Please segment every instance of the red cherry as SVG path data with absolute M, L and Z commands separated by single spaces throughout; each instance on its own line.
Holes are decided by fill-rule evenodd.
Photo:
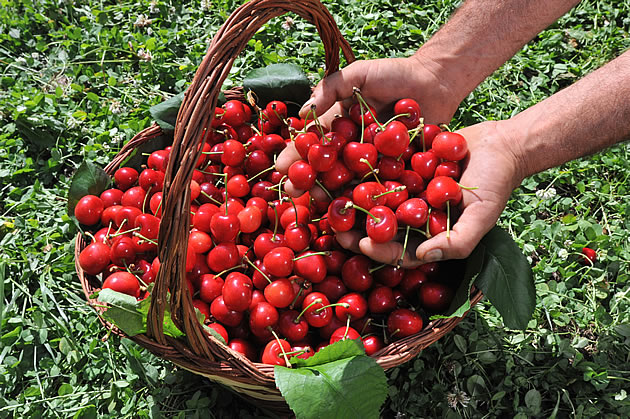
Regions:
M 410 310 L 401 308 L 394 311 L 388 316 L 387 323 L 388 330 L 393 338 L 397 339 L 412 335 L 422 330 L 423 322 L 419 314 Z
M 74 214 L 78 221 L 82 224 L 89 226 L 95 225 L 99 223 L 101 219 L 101 216 L 105 208 L 102 200 L 98 196 L 92 195 L 84 195 L 77 203 L 74 209 Z
M 229 341 L 228 338 L 228 333 L 224 326 L 219 323 L 213 322 L 215 323 L 209 323 L 207 326 L 221 336 L 226 343 Z M 208 319 L 209 317 L 209 306 L 208 308 L 208 316 L 205 318 Z
M 247 179 L 243 174 L 239 174 L 231 177 L 228 181 L 226 187 L 228 195 L 235 197 L 240 198 L 244 197 L 250 193 L 250 187 Z
M 330 344 L 343 340 L 347 340 L 360 339 L 360 334 L 354 329 L 352 327 L 342 326 L 333 332 L 330 338 Z
M 395 287 L 402 281 L 405 270 L 391 265 L 387 265 L 373 272 L 374 279 L 379 283 L 386 286 L 391 288 Z
M 122 267 L 130 265 L 136 258 L 136 250 L 132 238 L 123 236 L 115 239 L 111 247 L 110 252 L 110 256 L 112 263 Z
M 240 261 L 238 249 L 234 243 L 220 243 L 210 250 L 207 256 L 207 265 L 215 272 L 221 272 L 225 270 L 236 266 Z
M 284 124 L 284 121 L 287 117 L 287 107 L 285 103 L 281 101 L 271 101 L 266 105 L 265 109 L 268 116 L 270 122 L 274 125 L 279 126 Z
M 200 276 L 199 297 L 204 301 L 211 304 L 214 299 L 221 295 L 222 289 L 224 284 L 224 280 L 222 278 L 212 274 L 204 274 Z
M 164 181 L 164 172 L 159 171 L 152 169 L 147 168 L 141 172 L 138 180 L 139 186 L 143 188 L 145 191 L 149 191 L 152 193 L 158 192 L 162 190 Z
M 417 269 L 405 269 L 403 277 L 401 282 L 398 287 L 398 288 L 407 299 L 413 297 L 422 284 L 426 282 L 427 280 L 425 273 L 421 270 L 416 268 Z
M 278 329 L 281 334 L 291 342 L 297 342 L 306 338 L 309 328 L 307 321 L 303 317 L 298 319 L 299 312 L 295 310 L 288 310 L 280 314 L 278 322 Z
M 439 126 L 431 124 L 425 124 L 423 131 L 425 136 L 417 135 L 415 140 L 416 140 L 417 145 L 421 150 L 425 151 L 431 149 L 434 138 L 442 131 Z M 424 144 L 422 143 L 424 139 Z
M 354 141 L 359 139 L 359 127 L 350 118 L 341 116 L 334 119 L 331 124 L 331 131 L 336 132 L 340 134 L 349 141 Z
M 333 200 L 328 207 L 327 218 L 332 228 L 339 232 L 349 231 L 354 226 L 356 214 L 356 210 L 351 206 L 347 205 L 352 205 L 352 201 L 349 198 L 341 197 Z
M 349 142 L 343 149 L 343 160 L 346 166 L 358 176 L 361 177 L 370 172 L 377 166 L 377 162 L 378 152 L 374 144 L 354 142 Z
M 210 309 L 209 305 L 205 302 L 199 299 L 193 299 L 193 307 L 199 310 L 202 315 L 203 315 L 204 321 L 209 320 L 210 318 Z
M 396 217 L 399 223 L 399 224 L 416 228 L 420 228 L 425 226 L 428 216 L 428 206 L 424 200 L 417 198 L 411 198 L 402 203 L 396 210 Z
M 424 152 L 419 152 L 414 154 L 411 159 L 411 165 L 414 171 L 420 175 L 424 180 L 429 180 L 434 177 L 435 171 L 439 163 L 439 157 L 431 150 Z
M 373 280 L 372 274 L 369 271 L 371 263 L 367 257 L 362 255 L 355 255 L 347 260 L 342 267 L 342 274 L 341 276 L 345 285 L 351 290 L 360 292 L 368 290 L 372 286 Z
M 447 309 L 449 306 L 453 297 L 453 290 L 448 286 L 439 282 L 430 281 L 422 284 L 418 293 L 420 303 L 428 312 L 441 312 Z
M 395 214 L 389 207 L 383 206 L 375 206 L 369 211 L 376 219 L 369 216 L 366 219 L 366 233 L 372 240 L 378 243 L 384 243 L 392 240 L 396 236 L 398 229 L 398 222 Z
M 384 184 L 386 192 L 391 192 L 383 196 L 387 197 L 385 205 L 395 211 L 401 204 L 409 198 L 409 193 L 406 186 L 401 183 L 394 181 L 385 181 Z
M 136 169 L 129 167 L 121 167 L 115 171 L 114 176 L 114 180 L 116 185 L 118 189 L 124 191 L 132 187 L 138 181 L 139 175 Z
M 448 131 L 446 132 L 442 132 L 435 137 L 432 144 L 432 149 L 438 158 L 451 161 L 458 161 L 464 159 L 468 152 L 467 142 L 463 136 L 457 133 Z
M 239 232 L 240 224 L 238 216 L 217 212 L 212 217 L 210 221 L 210 230 L 214 238 L 219 242 L 234 242 Z
M 394 297 L 392 289 L 386 286 L 381 286 L 373 289 L 370 293 L 368 297 L 368 302 L 367 302 L 370 313 L 374 313 L 381 314 L 390 312 L 396 308 L 396 301 Z
M 395 103 L 394 108 L 394 114 L 397 115 L 408 114 L 408 116 L 402 116 L 396 119 L 401 122 L 409 129 L 415 128 L 419 125 L 421 116 L 422 116 L 420 107 L 418 103 L 414 100 L 409 98 L 405 98 L 400 100 Z
M 334 317 L 332 309 L 329 305 L 329 301 L 324 294 L 316 292 L 312 292 L 304 298 L 302 305 L 302 309 L 304 312 L 303 316 L 310 326 L 315 327 L 323 327 L 331 323 Z
M 373 335 L 362 338 L 363 345 L 366 351 L 366 355 L 371 356 L 377 352 L 385 346 L 383 340 L 379 336 Z
M 302 224 L 296 225 L 294 221 L 293 223 L 289 224 L 285 230 L 285 237 L 286 245 L 290 248 L 295 252 L 299 252 L 305 250 L 309 245 L 311 241 L 312 233 L 310 228 Z M 314 249 L 315 250 L 319 251 L 323 249 Z
M 227 326 L 235 327 L 239 325 L 244 317 L 244 313 L 240 311 L 231 310 L 226 306 L 222 295 L 220 295 L 213 300 L 210 306 L 211 315 L 218 321 Z
M 101 242 L 94 242 L 81 251 L 79 255 L 79 264 L 86 274 L 92 275 L 96 275 L 103 271 L 110 263 L 110 247 Z
M 457 162 L 451 161 L 446 161 L 439 164 L 436 168 L 434 175 L 435 177 L 442 176 L 447 176 L 457 180 L 461 177 L 461 170 L 460 166 Z
M 238 126 L 243 124 L 249 120 L 248 115 L 248 110 L 244 109 L 248 106 L 247 105 L 237 100 L 228 100 L 223 106 L 224 112 L 221 118 L 222 122 L 231 126 Z M 251 110 L 249 110 L 249 114 L 251 115 Z
M 336 191 L 342 188 L 350 182 L 352 181 L 353 177 L 352 172 L 346 167 L 344 163 L 339 161 L 335 161 L 331 169 L 321 174 L 321 182 L 328 191 Z
M 259 235 L 255 240 L 254 245 L 254 250 L 255 254 L 258 259 L 263 259 L 266 254 L 273 249 L 282 246 L 287 246 L 283 235 L 278 233 L 279 234 L 274 235 L 271 233 L 264 233 Z
M 252 343 L 244 339 L 240 338 L 234 338 L 227 344 L 231 349 L 243 355 L 251 361 L 255 361 L 257 357 L 256 356 L 256 352 L 255 348 Z
M 260 208 L 256 206 L 251 205 L 246 207 L 238 213 L 237 217 L 239 221 L 240 230 L 244 233 L 252 233 L 260 228 L 262 221 L 263 214 Z
M 294 141 L 295 147 L 299 154 L 303 160 L 308 160 L 308 152 L 311 146 L 315 145 L 320 143 L 318 136 L 311 132 L 307 132 L 305 133 L 301 133 L 296 136 Z
M 417 172 L 409 170 L 404 170 L 398 181 L 402 184 L 406 186 L 406 189 L 410 195 L 415 195 L 421 193 L 424 189 L 425 183 L 423 179 Z
M 266 329 L 269 327 L 275 326 L 278 321 L 279 317 L 278 311 L 274 306 L 267 302 L 259 302 L 250 313 L 249 320 L 250 328 L 255 329 Z
M 115 272 L 108 276 L 103 283 L 102 289 L 108 288 L 113 290 L 119 292 L 138 298 L 140 295 L 140 285 L 136 277 L 132 274 L 128 272 L 124 271 L 118 271 L 120 272 Z
M 265 364 L 274 365 L 286 366 L 286 361 L 283 353 L 290 352 L 291 346 L 289 342 L 282 339 L 272 340 L 268 342 L 263 351 L 261 358 L 261 362 Z
M 436 235 L 442 232 L 447 230 L 448 220 L 447 213 L 443 211 L 433 210 L 429 215 L 429 232 L 431 237 Z
M 435 208 L 441 209 L 445 207 L 447 202 L 451 205 L 458 205 L 462 198 L 462 193 L 461 188 L 457 182 L 453 178 L 445 176 L 440 176 L 432 179 L 427 186 L 426 195 L 427 200 L 430 205 Z
M 294 261 L 294 273 L 299 276 L 315 284 L 323 281 L 327 274 L 326 266 L 324 258 L 321 254 L 316 254 L 310 251 L 306 251 L 297 255 Z
M 364 107 L 366 106 L 359 103 L 354 103 L 349 109 L 349 117 L 358 127 L 363 125 L 367 126 L 375 122 L 372 114 L 376 116 L 376 112 L 374 108 L 368 104 L 369 110 Z M 362 114 L 362 110 L 365 112 Z
M 108 189 L 102 192 L 99 197 L 102 201 L 105 209 L 106 208 L 120 205 L 123 194 L 123 190 L 113 188 L 112 189 Z
M 295 256 L 293 251 L 291 248 L 282 246 L 272 249 L 264 256 L 263 263 L 269 273 L 276 277 L 286 277 L 290 275 L 293 269 L 293 260 Z
M 395 180 L 399 178 L 402 174 L 405 167 L 405 164 L 403 160 L 399 160 L 393 157 L 386 156 L 382 156 L 379 162 L 377 167 L 378 171 L 378 175 L 381 180 Z
M 304 128 L 304 122 L 302 119 L 295 117 L 288 117 L 285 122 L 287 124 L 281 127 L 281 136 L 284 138 L 291 138 L 294 133 L 298 131 L 302 131 Z
M 165 172 L 170 156 L 170 151 L 165 149 L 163 150 L 157 150 L 150 154 L 147 160 L 147 165 L 149 168 L 164 172 Z
M 273 160 L 262 150 L 253 150 L 246 159 L 244 167 L 247 174 L 250 179 L 254 179 L 259 174 L 273 165 Z
M 364 209 L 369 210 L 376 206 L 383 206 L 387 201 L 387 195 L 382 194 L 387 191 L 384 186 L 377 182 L 361 182 L 352 190 L 352 201 L 358 206 Z
M 316 177 L 316 173 L 314 169 L 307 162 L 303 160 L 298 160 L 291 165 L 288 170 L 288 177 L 291 181 L 294 187 L 301 190 L 310 190 L 315 184 Z
M 221 161 L 224 165 L 233 166 L 238 166 L 242 164 L 245 159 L 246 153 L 245 148 L 242 143 L 236 140 L 226 140 L 223 144 L 223 153 L 219 156 L 221 156 Z
M 336 301 L 348 292 L 347 288 L 343 282 L 339 277 L 335 276 L 327 276 L 323 281 L 319 283 L 314 285 L 313 288 L 315 291 L 323 293 L 331 302 L 338 302 Z
M 596 262 L 597 258 L 597 254 L 596 251 L 588 247 L 583 247 L 581 251 L 582 255 L 583 255 L 582 262 L 583 265 L 590 265 Z
M 360 319 L 366 315 L 368 308 L 368 304 L 365 298 L 361 294 L 354 292 L 343 296 L 336 302 L 341 305 L 335 306 L 335 314 L 337 318 L 343 321 L 347 320 L 348 316 L 352 320 Z
M 291 281 L 285 278 L 281 278 L 275 280 L 264 288 L 264 296 L 269 303 L 275 307 L 280 308 L 288 307 L 293 301 L 295 297 L 294 289 Z
M 125 191 L 121 200 L 121 204 L 124 206 L 132 206 L 144 211 L 147 201 L 146 197 L 147 193 L 141 186 L 135 186 Z
M 326 172 L 332 169 L 337 161 L 337 151 L 333 145 L 316 143 L 310 146 L 307 153 L 307 159 L 313 170 L 320 172 Z
M 396 120 L 389 123 L 382 131 L 377 133 L 374 138 L 374 144 L 376 148 L 381 154 L 392 157 L 396 157 L 402 154 L 407 148 L 409 144 L 409 134 L 405 125 L 401 122 Z
M 269 155 L 272 155 L 283 150 L 286 146 L 284 139 L 280 135 L 274 134 L 268 134 L 262 137 L 261 144 L 262 150 Z

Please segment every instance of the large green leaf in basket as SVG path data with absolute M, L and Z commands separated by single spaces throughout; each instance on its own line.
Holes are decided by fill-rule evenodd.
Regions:
M 181 92 L 165 101 L 153 106 L 149 110 L 150 114 L 166 134 L 171 134 L 174 130 L 179 110 L 183 101 L 185 92 Z M 219 106 L 226 101 L 223 93 L 219 93 L 218 104 Z
M 246 92 L 253 91 L 256 96 L 259 106 L 263 107 L 269 102 L 275 100 L 279 100 L 291 103 L 302 104 L 310 97 L 311 91 L 310 83 L 306 75 L 299 66 L 289 63 L 281 63 L 277 64 L 272 64 L 265 67 L 252 70 L 243 81 L 243 86 Z
M 314 355 L 306 360 L 294 358 L 290 361 L 298 368 L 274 367 L 274 373 L 277 386 L 298 419 L 317 418 L 378 418 L 379 410 L 387 395 L 387 381 L 383 368 L 378 365 L 374 359 L 366 355 L 359 339 L 340 341 L 323 348 Z
M 535 288 L 531 268 L 525 256 L 509 234 L 496 225 L 479 243 L 467 260 L 464 276 L 446 316 L 438 315 L 431 318 L 440 318 L 461 317 L 471 308 L 469 300 L 470 290 L 473 284 L 477 286 L 500 313 L 506 326 L 513 329 L 525 329 L 533 313 L 536 301 Z

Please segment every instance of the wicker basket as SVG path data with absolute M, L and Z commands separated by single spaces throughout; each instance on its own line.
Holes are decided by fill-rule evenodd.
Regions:
M 189 184 L 200 152 L 199 141 L 205 128 L 210 126 L 220 89 L 235 59 L 245 47 L 248 41 L 261 26 L 272 18 L 293 12 L 315 25 L 325 48 L 327 75 L 337 71 L 340 63 L 339 50 L 349 63 L 355 60 L 348 42 L 342 37 L 332 16 L 318 0 L 281 1 L 277 0 L 252 0 L 235 10 L 215 36 L 186 94 L 177 118 L 172 149 L 163 188 L 164 206 L 158 241 L 158 254 L 161 266 L 155 285 L 147 321 L 147 333 L 130 338 L 154 354 L 183 368 L 225 385 L 239 393 L 257 400 L 257 405 L 286 413 L 290 412 L 282 396 L 275 386 L 273 366 L 252 362 L 208 335 L 196 318 L 191 298 L 185 287 L 185 260 L 189 229 L 190 193 Z M 420 333 L 389 344 L 373 356 L 384 369 L 395 367 L 413 358 L 422 350 L 445 335 L 458 324 L 461 318 L 450 318 L 432 322 Z M 166 135 L 158 125 L 154 125 L 139 133 L 125 145 L 105 169 L 111 176 L 137 147 Z M 167 291 L 170 290 L 171 318 L 185 334 L 185 338 L 175 339 L 163 334 L 163 323 Z M 98 302 L 89 297 L 102 286 L 98 278 L 85 274 L 77 262 L 76 269 L 86 297 L 101 312 Z M 80 234 L 76 239 L 75 258 L 87 244 Z M 476 290 L 471 297 L 471 304 L 476 304 L 483 296 Z M 122 336 L 122 332 L 100 317 L 106 327 Z M 242 91 L 231 91 L 227 98 L 242 97 Z

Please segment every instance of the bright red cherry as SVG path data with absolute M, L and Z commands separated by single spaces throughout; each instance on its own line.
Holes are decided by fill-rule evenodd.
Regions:
M 400 115 L 407 114 L 406 116 L 402 116 L 396 119 L 403 123 L 408 129 L 412 129 L 418 126 L 420 122 L 420 118 L 422 117 L 421 110 L 419 104 L 415 100 L 408 98 L 404 98 L 406 99 L 401 99 L 395 103 L 394 108 L 394 115 Z
M 106 278 L 103 284 L 102 289 L 109 288 L 115 291 L 123 293 L 138 298 L 140 295 L 140 286 L 139 282 L 136 277 L 132 274 L 128 272 L 124 271 L 119 271 L 113 273 Z
M 95 225 L 99 223 L 101 219 L 101 216 L 104 210 L 104 205 L 102 200 L 98 196 L 92 195 L 84 195 L 77 203 L 74 209 L 74 214 L 78 221 L 82 224 L 89 226 Z
M 438 158 L 451 161 L 458 161 L 464 159 L 468 152 L 467 142 L 462 135 L 454 132 L 447 132 L 449 131 L 438 134 L 434 139 L 432 145 L 432 149 Z
M 422 330 L 423 324 L 421 316 L 416 312 L 406 309 L 401 308 L 394 311 L 388 316 L 387 323 L 389 334 L 395 339 L 401 338 L 415 334 Z
M 418 292 L 419 300 L 423 308 L 430 312 L 441 312 L 447 309 L 449 306 L 453 297 L 453 290 L 447 285 L 440 282 L 428 281 L 421 285 Z
M 447 202 L 451 205 L 458 205 L 462 198 L 462 193 L 461 188 L 457 182 L 453 178 L 445 176 L 440 176 L 432 179 L 427 186 L 426 193 L 426 197 L 428 202 L 432 207 L 440 209 L 446 207 Z
M 401 122 L 396 120 L 391 122 L 381 131 L 376 134 L 374 138 L 374 144 L 376 148 L 381 154 L 392 157 L 396 157 L 402 154 L 407 148 L 409 144 L 409 134 L 405 125 Z
M 366 217 L 366 233 L 372 240 L 378 243 L 384 243 L 392 240 L 396 236 L 398 229 L 398 222 L 395 214 L 389 207 L 383 206 L 375 206 L 370 211 L 371 216 Z
M 396 210 L 396 217 L 399 223 L 399 224 L 416 228 L 420 228 L 425 226 L 428 216 L 428 205 L 424 200 L 417 198 L 411 198 L 402 203 Z
M 94 242 L 81 251 L 79 255 L 79 265 L 84 271 L 86 273 L 90 275 L 96 275 L 103 271 L 110 263 L 110 247 L 101 242 Z

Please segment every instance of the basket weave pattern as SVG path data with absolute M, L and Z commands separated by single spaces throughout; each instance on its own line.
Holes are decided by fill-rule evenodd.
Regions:
M 187 91 L 177 118 L 172 149 L 163 187 L 163 208 L 158 240 L 158 255 L 161 265 L 153 291 L 147 322 L 147 333 L 131 337 L 134 341 L 158 356 L 188 370 L 221 383 L 245 395 L 270 402 L 267 407 L 286 409 L 286 405 L 274 383 L 273 366 L 252 362 L 219 342 L 205 332 L 196 317 L 191 298 L 186 286 L 184 269 L 189 231 L 190 195 L 189 185 L 201 150 L 200 141 L 206 128 L 210 127 L 221 86 L 227 77 L 234 61 L 258 29 L 270 19 L 292 11 L 317 27 L 325 50 L 327 75 L 338 70 L 340 62 L 339 51 L 343 53 L 348 64 L 355 59 L 349 44 L 342 36 L 332 16 L 318 0 L 281 1 L 275 0 L 252 0 L 235 10 L 215 36 Z M 392 343 L 373 356 L 384 369 L 395 367 L 414 357 L 422 350 L 454 328 L 461 318 L 433 321 L 420 333 Z M 164 135 L 159 125 L 154 125 L 139 133 L 124 146 L 104 170 L 111 176 L 138 146 Z M 77 262 L 76 268 L 84 291 L 91 305 L 98 305 L 97 301 L 88 297 L 101 287 L 99 279 L 85 274 Z M 185 333 L 185 338 L 175 339 L 163 334 L 163 318 L 167 302 L 170 306 L 171 316 L 176 326 Z M 75 258 L 87 244 L 80 234 L 76 239 Z M 228 99 L 242 97 L 242 91 L 225 92 Z M 471 298 L 471 304 L 476 304 L 483 296 L 477 290 Z M 112 325 L 101 319 L 106 326 L 119 334 L 124 335 Z

